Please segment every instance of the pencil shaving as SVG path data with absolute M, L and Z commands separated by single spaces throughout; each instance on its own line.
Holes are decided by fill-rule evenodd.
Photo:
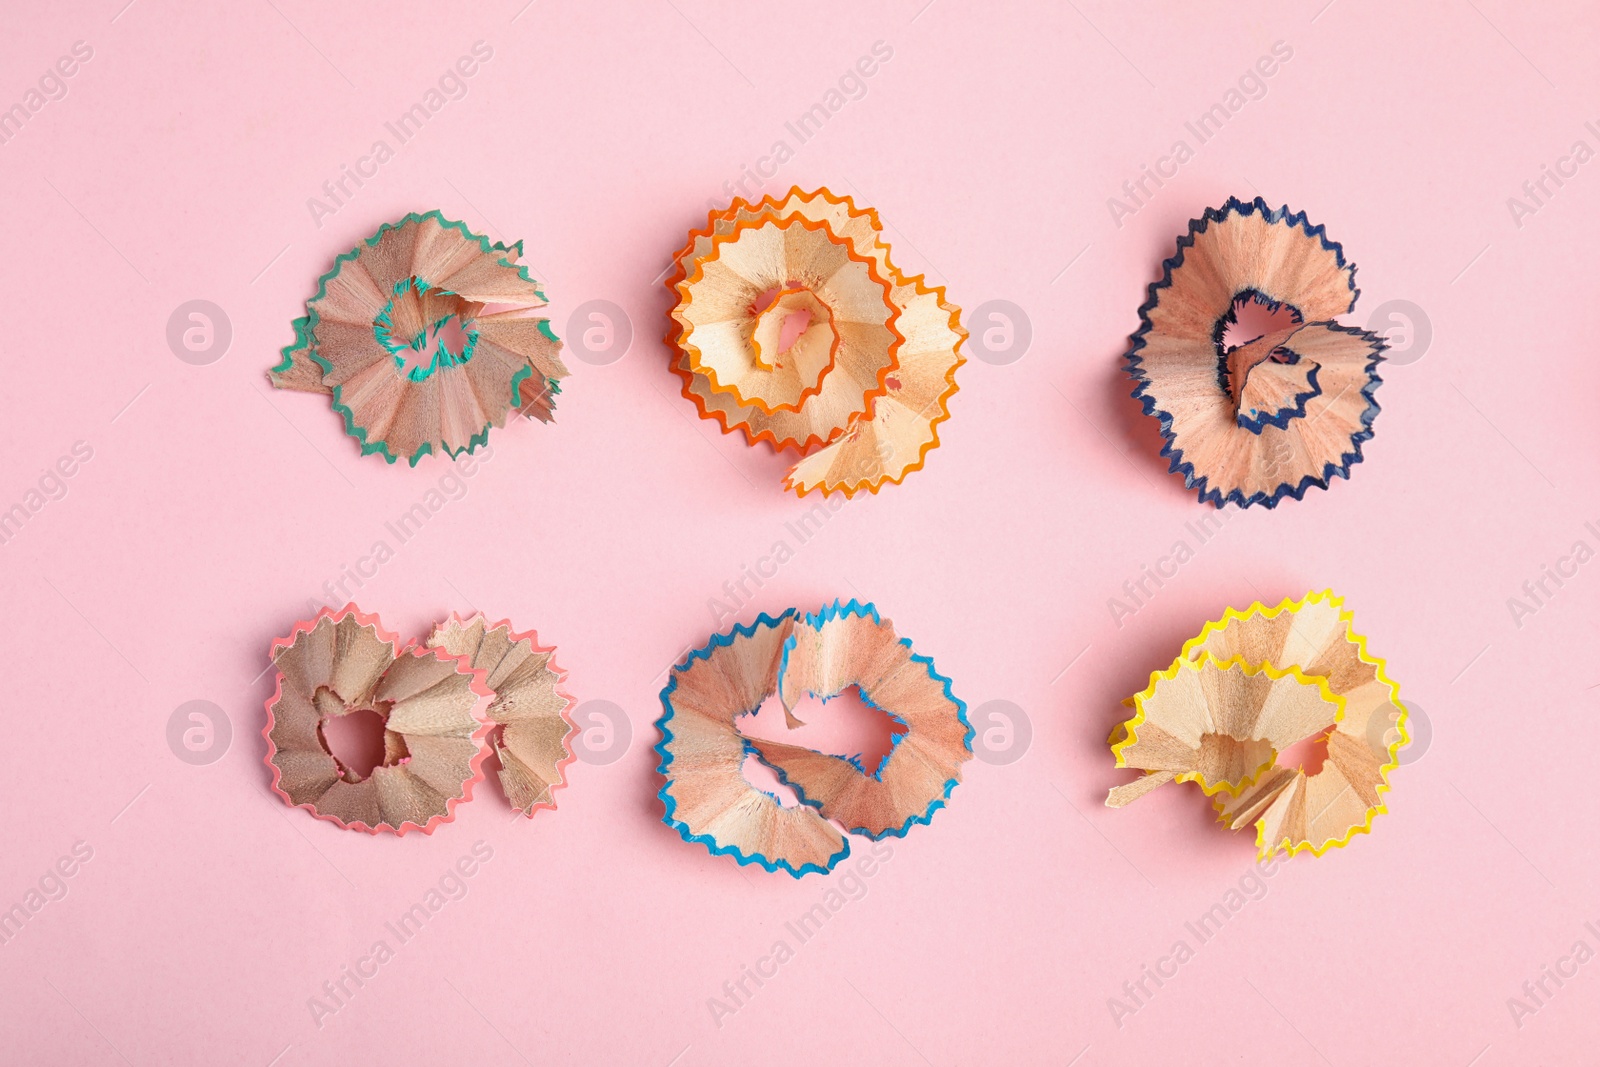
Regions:
M 566 715 L 572 699 L 560 688 L 564 673 L 554 664 L 554 649 L 540 646 L 535 632 L 516 633 L 508 622 L 491 623 L 479 614 L 465 619 L 453 614 L 433 629 L 425 643 L 404 645 L 374 617 L 349 604 L 337 612 L 325 608 L 273 644 L 270 657 L 278 673 L 277 688 L 267 703 L 266 739 L 274 789 L 282 798 L 346 829 L 403 834 L 416 828 L 427 834 L 453 818 L 456 806 L 470 798 L 491 748 L 500 759 L 499 781 L 511 806 L 528 816 L 555 805 L 551 793 L 564 784 L 563 769 L 574 760 L 569 741 L 574 728 Z M 323 729 L 334 720 L 363 710 L 377 715 L 383 723 L 381 761 L 365 774 L 336 758 Z
M 1221 209 L 1208 209 L 1179 240 L 1177 254 L 1165 262 L 1163 277 L 1151 285 L 1126 362 L 1145 413 L 1158 418 L 1170 467 L 1207 503 L 1274 506 L 1287 496 L 1299 500 L 1310 486 L 1325 488 L 1359 462 L 1379 409 L 1373 395 L 1381 380 L 1376 370 L 1386 346 L 1381 336 L 1338 324 L 1334 317 L 1352 311 L 1359 291 L 1342 249 L 1300 213 L 1270 209 L 1260 197 L 1248 203 L 1231 198 Z M 1225 338 L 1243 305 L 1260 304 L 1288 319 L 1287 325 L 1231 346 Z
M 555 648 L 540 647 L 536 632 L 516 633 L 507 621 L 490 624 L 481 614 L 463 620 L 455 615 L 436 627 L 426 643 L 467 661 L 471 667 L 486 671 L 486 685 L 496 694 L 485 714 L 496 727 L 489 740 L 500 762 L 499 779 L 504 794 L 513 807 L 530 817 L 539 809 L 556 807 L 552 792 L 564 786 L 564 768 L 576 759 L 570 746 L 575 727 L 566 714 L 573 700 L 560 689 L 565 675 L 554 663 Z
M 844 830 L 874 838 L 904 835 L 913 824 L 928 822 L 960 780 L 960 767 L 973 754 L 966 708 L 927 657 L 916 655 L 872 606 L 850 601 L 801 618 L 793 609 L 717 636 L 675 668 L 662 695 L 659 753 L 665 819 L 685 840 L 703 843 L 713 852 L 796 876 L 829 870 L 850 851 Z M 744 737 L 736 721 L 778 694 L 791 728 L 801 725 L 793 710 L 805 696 L 832 697 L 855 685 L 865 702 L 889 714 L 905 730 L 877 767 L 869 772 L 857 759 L 828 755 L 801 746 Z M 790 807 L 744 778 L 743 763 L 752 754 L 772 768 L 800 801 Z
M 779 671 L 779 696 L 790 719 L 799 702 L 809 696 L 829 700 L 854 685 L 864 702 L 887 713 L 905 731 L 894 735 L 893 749 L 871 772 L 858 761 L 770 740 L 751 739 L 756 750 L 805 803 L 811 804 L 852 832 L 872 837 L 903 836 L 913 823 L 929 821 L 961 778 L 961 765 L 971 758 L 973 731 L 966 718 L 965 705 L 951 694 L 949 680 L 934 672 L 930 658 L 913 654 L 909 640 L 897 637 L 891 623 L 880 618 L 872 605 L 836 604 L 796 622 L 786 643 Z
M 1142 770 L 1144 776 L 1109 791 L 1107 806 L 1122 807 L 1170 782 L 1195 782 L 1212 800 L 1220 820 L 1234 830 L 1255 824 L 1259 856 L 1265 858 L 1280 850 L 1320 855 L 1371 829 L 1372 819 L 1386 811 L 1381 799 L 1408 736 L 1397 687 L 1385 674 L 1383 661 L 1370 655 L 1341 599 L 1326 591 L 1268 609 L 1258 602 L 1242 613 L 1232 609 L 1188 642 L 1170 668 L 1152 675 L 1150 687 L 1130 700 L 1135 714 L 1115 729 L 1110 740 L 1118 766 Z M 1295 743 L 1325 737 L 1326 757 L 1315 771 L 1279 764 L 1280 756 Z
M 338 259 L 295 324 L 296 339 L 268 375 L 274 387 L 327 394 L 365 454 L 379 454 L 392 463 L 403 457 L 413 466 L 425 455 L 440 452 L 453 458 L 485 443 L 490 427 L 502 428 L 513 410 L 545 422 L 551 421 L 559 381 L 568 374 L 559 357 L 560 345 L 546 320 L 530 313 L 546 304 L 543 292 L 519 262 L 521 245 L 496 244 L 432 210 L 388 225 Z
M 353 605 L 336 612 L 326 608 L 273 645 L 271 658 L 278 672 L 277 689 L 267 703 L 266 737 L 274 790 L 290 803 L 347 829 L 403 834 L 416 828 L 429 835 L 439 824 L 452 820 L 456 806 L 470 797 L 486 754 L 483 742 L 491 726 L 485 715 L 493 694 L 484 683 L 484 672 L 443 651 L 400 646 L 398 637 L 383 630 L 377 617 L 362 614 Z M 384 762 L 364 777 L 335 758 L 322 735 L 324 722 L 362 710 L 374 711 L 384 719 Z
M 672 367 L 702 417 L 716 420 L 726 432 L 741 431 L 748 441 L 804 454 L 785 477 L 785 487 L 801 495 L 814 489 L 850 495 L 904 480 L 938 443 L 938 425 L 947 419 L 965 332 L 958 308 L 944 300 L 943 288 L 924 286 L 922 276 L 907 277 L 892 264 L 876 213 L 824 189 L 808 193 L 795 188 L 780 200 L 768 197 L 755 204 L 739 199 L 693 234 L 677 256 L 666 283 L 677 302 L 667 340 L 678 351 Z M 785 321 L 803 313 L 802 329 L 784 331 Z

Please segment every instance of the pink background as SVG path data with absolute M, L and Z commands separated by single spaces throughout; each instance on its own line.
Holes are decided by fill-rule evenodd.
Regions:
M 13 10 L 0 41 L 0 106 L 17 101 L 80 39 L 94 54 L 0 151 L 6 226 L 1 508 L 19 501 L 77 440 L 94 455 L 0 552 L 0 585 L 12 622 L 0 732 L 0 907 L 19 902 L 80 841 L 93 855 L 0 951 L 0 1039 L 9 1061 L 102 1064 L 547 1063 L 1151 1063 L 1558 1063 L 1590 1059 L 1600 962 L 1589 961 L 1519 1026 L 1506 1002 L 1600 926 L 1592 771 L 1574 756 L 1595 750 L 1600 563 L 1588 563 L 1519 628 L 1506 601 L 1600 525 L 1594 446 L 1598 161 L 1518 225 L 1506 201 L 1600 125 L 1593 7 L 1471 2 L 1001 5 L 951 0 L 751 8 L 715 0 L 379 5 L 112 1 Z M 809 507 L 779 488 L 785 461 L 699 421 L 666 368 L 663 270 L 707 205 L 782 138 L 796 151 L 765 191 L 824 184 L 881 210 L 896 257 L 969 310 L 1001 298 L 1026 309 L 1033 342 L 1014 364 L 967 363 L 940 448 L 907 484 L 845 505 L 737 614 L 872 598 L 974 705 L 1011 700 L 1032 720 L 1032 746 L 1009 766 L 972 762 L 948 809 L 908 835 L 853 900 L 719 1028 L 706 1004 L 842 878 L 770 876 L 684 843 L 660 821 L 653 728 L 667 666 L 713 633 L 712 599 Z M 601 298 L 625 307 L 635 334 L 626 357 L 603 367 L 573 358 L 555 423 L 494 431 L 492 457 L 357 596 L 406 637 L 450 610 L 484 609 L 557 643 L 573 694 L 626 709 L 632 744 L 616 763 L 576 763 L 558 809 L 518 823 L 491 785 L 432 836 L 367 838 L 291 810 L 269 790 L 260 735 L 267 645 L 454 466 L 431 458 L 413 470 L 362 457 L 323 398 L 270 391 L 263 376 L 332 257 L 390 219 L 434 206 L 501 240 L 523 239 L 561 335 L 579 304 Z M 1376 436 L 1352 478 L 1272 510 L 1240 511 L 1149 604 L 1118 628 L 1106 602 L 1211 510 L 1166 472 L 1118 362 L 1148 284 L 1192 215 L 1256 191 L 1322 221 L 1360 268 L 1355 326 L 1390 299 L 1419 307 L 1434 331 L 1423 358 L 1386 369 Z M 1252 841 L 1215 827 L 1195 790 L 1172 788 L 1116 813 L 1100 802 L 1119 781 L 1103 739 L 1126 697 L 1223 606 L 1335 588 L 1437 738 L 1393 779 L 1389 814 L 1347 849 L 1290 863 L 1135 1014 L 1115 1020 L 1108 1003 L 1249 872 Z M 480 39 L 494 54 L 448 105 L 320 228 L 306 205 Z M 467 887 L 320 1028 L 307 1005 L 480 840 L 494 853 Z M 1117 226 L 1106 204 L 1281 40 L 1293 56 L 1151 200 Z M 167 348 L 168 315 L 197 297 L 225 308 L 234 336 L 221 361 L 194 367 Z M 232 746 L 209 766 L 180 762 L 165 739 L 172 710 L 195 699 L 218 703 L 232 722 Z M 785 130 L 881 40 L 894 54 L 808 144 Z

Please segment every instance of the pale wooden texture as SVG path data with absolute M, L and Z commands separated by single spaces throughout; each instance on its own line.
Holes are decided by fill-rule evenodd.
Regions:
M 1256 824 L 1261 853 L 1308 848 L 1317 854 L 1371 827 L 1396 759 L 1393 751 L 1406 740 L 1397 690 L 1369 655 L 1340 599 L 1325 591 L 1269 609 L 1256 604 L 1246 613 L 1231 612 L 1187 643 L 1174 666 L 1154 680 L 1152 690 L 1134 697 L 1135 717 L 1112 731 L 1120 765 L 1147 770 L 1146 777 L 1112 789 L 1106 803 L 1119 808 L 1167 781 L 1199 780 L 1224 822 L 1234 829 Z M 1315 773 L 1276 764 L 1280 754 L 1296 741 L 1326 733 L 1326 759 Z M 1293 699 L 1286 702 L 1260 690 L 1269 674 L 1264 667 L 1254 683 L 1202 683 L 1209 676 L 1220 676 L 1223 663 L 1247 673 L 1249 664 L 1267 665 L 1288 675 L 1271 683 Z M 1267 741 L 1266 760 L 1253 742 Z
M 797 703 L 809 694 L 829 699 L 855 684 L 865 700 L 899 720 L 907 728 L 881 766 L 868 772 L 845 758 L 779 742 L 751 740 L 760 755 L 827 816 L 851 830 L 876 835 L 903 831 L 913 819 L 925 817 L 961 776 L 961 765 L 972 756 L 967 741 L 968 727 L 942 681 L 932 677 L 929 663 L 913 660 L 910 648 L 896 636 L 891 623 L 853 614 L 841 614 L 816 625 L 797 621 L 779 695 L 790 718 Z
M 921 276 L 906 276 L 892 264 L 875 215 L 823 190 L 806 194 L 794 188 L 782 199 L 767 198 L 754 205 L 738 201 L 702 233 L 696 233 L 679 257 L 668 287 L 675 287 L 712 248 L 714 240 L 755 219 L 797 216 L 827 225 L 831 232 L 849 242 L 855 253 L 871 257 L 880 275 L 891 282 L 890 301 L 899 312 L 895 327 L 904 338 L 896 354 L 897 367 L 886 379 L 881 394 L 852 403 L 827 401 L 808 419 L 794 413 L 767 414 L 737 405 L 730 396 L 715 391 L 705 376 L 694 372 L 687 352 L 680 346 L 682 327 L 675 321 L 667 340 L 680 347 L 673 367 L 685 380 L 685 392 L 705 416 L 717 419 L 727 429 L 739 428 L 753 442 L 765 440 L 777 447 L 813 452 L 788 472 L 785 486 L 803 494 L 811 490 L 855 492 L 899 481 L 922 465 L 927 453 L 938 444 L 937 425 L 948 418 L 948 399 L 956 392 L 955 371 L 963 361 L 958 351 L 967 334 L 959 322 L 959 308 L 945 301 L 942 288 L 925 287 Z
M 1296 416 L 1301 408 L 1320 391 L 1320 384 L 1313 384 L 1313 375 L 1320 369 L 1313 361 L 1302 358 L 1297 362 L 1262 361 L 1251 368 L 1237 397 L 1236 406 L 1242 416 L 1258 420 L 1269 417 Z
M 1311 392 L 1304 385 L 1316 365 L 1311 361 L 1302 359 L 1292 367 L 1273 362 L 1273 357 L 1286 348 L 1293 337 L 1304 328 L 1302 323 L 1273 332 L 1229 349 L 1224 360 L 1229 390 L 1233 398 L 1235 413 L 1259 417 L 1276 415 L 1295 406 L 1295 396 L 1282 397 L 1282 390 L 1274 380 L 1275 368 L 1283 368 L 1296 372 L 1288 377 L 1301 381 L 1300 394 Z
M 547 320 L 529 317 L 519 312 L 501 312 L 478 317 L 475 324 L 478 334 L 477 352 L 500 361 L 513 362 L 518 356 L 533 368 L 533 373 L 523 379 L 519 388 L 518 406 L 522 413 L 548 423 L 553 419 L 554 393 L 549 383 L 565 378 L 569 373 L 558 355 L 563 343 L 549 336 Z
M 331 388 L 324 383 L 322 368 L 310 356 L 315 347 L 313 340 L 308 339 L 287 351 L 289 364 L 285 369 L 270 369 L 267 376 L 274 387 L 285 390 L 331 394 Z M 296 322 L 297 331 L 309 331 L 309 323 L 303 319 Z
M 1327 322 L 1351 307 L 1353 267 L 1339 267 L 1335 253 L 1289 222 L 1268 223 L 1258 214 L 1234 214 L 1213 222 L 1194 241 L 1151 310 L 1139 355 L 1145 378 L 1144 395 L 1171 418 L 1172 445 L 1194 469 L 1194 475 L 1225 497 L 1236 491 L 1246 499 L 1271 494 L 1281 485 L 1300 486 L 1306 478 L 1324 481 L 1330 468 L 1344 466 L 1365 426 L 1361 419 L 1368 407 L 1369 365 L 1382 349 L 1381 338 Z M 1297 325 L 1219 354 L 1215 338 L 1219 322 L 1233 311 L 1235 299 L 1253 291 L 1294 309 Z M 1241 424 L 1241 414 L 1274 414 L 1295 409 L 1297 396 L 1310 391 L 1303 381 L 1315 367 L 1321 394 L 1308 399 L 1303 416 L 1290 418 L 1286 427 L 1266 426 L 1257 433 Z M 1280 346 L 1300 356 L 1301 369 L 1267 361 Z M 1219 359 L 1226 381 L 1219 383 Z
M 425 447 L 459 453 L 490 427 L 503 427 L 513 406 L 545 422 L 553 416 L 550 383 L 568 374 L 558 355 L 562 343 L 548 336 L 547 321 L 527 314 L 545 303 L 535 283 L 519 276 L 515 250 L 494 244 L 490 251 L 429 216 L 383 231 L 375 242 L 361 244 L 308 306 L 317 322 L 307 329 L 306 347 L 291 351 L 289 369 L 270 375 L 277 387 L 328 392 L 337 386 L 355 428 L 369 442 L 382 442 L 396 458 L 411 458 Z M 413 380 L 377 335 L 384 330 L 404 346 L 451 315 L 479 338 L 468 360 L 438 367 L 421 380 Z M 512 308 L 482 316 L 485 305 Z M 329 365 L 326 370 L 309 358 L 312 351 Z M 424 365 L 433 359 L 431 350 L 416 357 Z M 510 384 L 521 375 L 523 379 L 514 393 Z M 378 320 L 387 311 L 389 326 Z
M 688 277 L 679 285 L 680 303 L 674 310 L 691 370 L 706 380 L 711 393 L 728 397 L 735 408 L 771 416 L 789 412 L 802 421 L 809 438 L 837 433 L 833 422 L 841 411 L 845 420 L 882 390 L 882 377 L 895 366 L 899 337 L 892 326 L 899 313 L 889 300 L 889 283 L 879 276 L 874 265 L 824 225 L 793 216 L 781 219 L 765 216 L 742 224 L 712 239 L 708 254 L 695 263 Z M 807 290 L 828 307 L 832 335 L 828 362 L 804 368 L 788 361 L 768 371 L 758 360 L 752 340 L 758 319 L 754 304 L 765 291 L 787 287 Z
M 707 378 L 714 392 L 730 393 L 740 406 L 753 406 L 767 414 L 779 411 L 801 412 L 805 401 L 825 390 L 880 393 L 882 375 L 894 366 L 899 338 L 893 327 L 899 312 L 889 300 L 890 284 L 879 275 L 871 259 L 860 255 L 822 223 L 809 223 L 799 216 L 755 221 L 713 241 L 710 254 L 698 262 L 679 289 L 683 299 L 674 313 L 683 328 L 681 344 L 689 351 L 691 369 Z M 762 316 L 754 310 L 758 300 L 767 291 L 787 289 L 810 294 L 827 309 L 828 345 L 807 345 L 802 351 L 809 359 L 783 358 L 772 345 L 765 360 L 756 349 L 754 335 Z M 845 375 L 843 382 L 827 382 L 829 376 Z
M 398 830 L 407 825 L 426 827 L 432 820 L 448 817 L 453 801 L 462 799 L 477 773 L 474 762 L 482 752 L 477 711 L 482 698 L 474 689 L 474 675 L 460 663 L 416 648 L 397 653 L 393 644 L 349 614 L 323 618 L 274 656 L 283 680 L 270 735 L 276 750 L 271 759 L 281 772 L 277 787 L 296 805 L 308 805 L 319 814 L 358 828 Z M 366 708 L 385 716 L 385 762 L 364 779 L 339 765 L 324 744 L 319 730 L 324 719 Z
M 1328 738 L 1327 758 L 1319 772 L 1310 777 L 1297 770 L 1273 779 L 1261 780 L 1235 798 L 1219 797 L 1216 802 L 1222 818 L 1236 829 L 1263 819 L 1259 835 L 1265 849 L 1308 844 L 1317 850 L 1349 834 L 1352 828 L 1366 826 L 1381 806 L 1380 792 L 1387 787 L 1387 771 L 1393 766 L 1388 748 L 1401 738 L 1403 714 L 1393 684 L 1380 677 L 1377 665 L 1362 658 L 1363 642 L 1352 630 L 1350 613 L 1330 594 L 1311 597 L 1297 610 L 1279 610 L 1273 618 L 1258 609 L 1231 620 L 1185 648 L 1185 654 L 1262 656 L 1324 679 L 1331 691 L 1345 700 L 1345 712 Z
M 1156 680 L 1150 690 L 1136 697 L 1136 721 L 1128 727 L 1134 740 L 1118 750 L 1120 764 L 1148 771 L 1171 771 L 1179 781 L 1197 781 L 1206 793 L 1238 792 L 1274 765 L 1280 751 L 1333 725 L 1340 711 L 1336 702 L 1326 699 L 1315 683 L 1291 674 L 1273 678 L 1263 662 L 1255 664 L 1237 659 L 1219 661 L 1204 653 L 1193 659 L 1183 659 Z
M 845 847 L 842 835 L 816 811 L 803 805 L 787 808 L 745 779 L 742 768 L 748 749 L 734 722 L 737 716 L 756 710 L 775 689 L 781 646 L 792 624 L 787 618 L 775 624 L 759 623 L 751 636 L 736 633 L 730 644 L 714 646 L 705 658 L 696 657 L 671 673 L 677 684 L 670 696 L 673 714 L 668 725 L 672 735 L 663 748 L 672 758 L 666 769 L 666 790 L 674 802 L 673 816 L 695 836 L 710 837 L 718 850 L 736 850 L 744 856 L 786 863 L 798 870 L 812 864 L 825 869 Z
M 819 383 L 821 376 L 832 363 L 837 338 L 831 308 L 809 290 L 804 288 L 785 288 L 757 315 L 751 338 L 752 354 L 756 364 L 768 370 L 778 369 L 786 362 L 794 364 L 799 373 Z M 809 317 L 805 327 L 786 349 L 781 341 L 789 317 L 802 313 Z
M 1178 771 L 1152 771 L 1143 775 L 1131 782 L 1111 789 L 1108 794 L 1106 806 L 1116 808 L 1124 807 L 1160 786 L 1176 780 Z
M 876 400 L 871 419 L 857 419 L 842 438 L 801 459 L 786 475 L 786 485 L 803 493 L 814 489 L 855 491 L 901 480 L 911 471 L 920 467 L 927 452 L 938 443 L 937 425 L 949 416 L 945 404 L 955 391 L 954 374 L 963 361 L 957 352 L 967 332 L 959 326 L 959 310 L 941 300 L 940 291 L 919 291 L 917 284 L 898 285 L 893 293 L 902 310 L 897 325 L 906 338 L 899 351 L 899 366 L 889 377 L 885 394 Z
M 512 806 L 530 816 L 540 807 L 554 807 L 551 790 L 563 784 L 562 766 L 572 758 L 567 741 L 574 729 L 564 716 L 570 700 L 559 691 L 561 676 L 552 667 L 553 649 L 536 648 L 530 635 L 515 635 L 507 623 L 492 625 L 481 615 L 465 620 L 453 617 L 435 627 L 427 644 L 466 658 L 473 667 L 486 671 L 486 684 L 496 694 L 488 709 L 488 717 L 501 727 L 490 738 L 501 764 L 498 780 Z

